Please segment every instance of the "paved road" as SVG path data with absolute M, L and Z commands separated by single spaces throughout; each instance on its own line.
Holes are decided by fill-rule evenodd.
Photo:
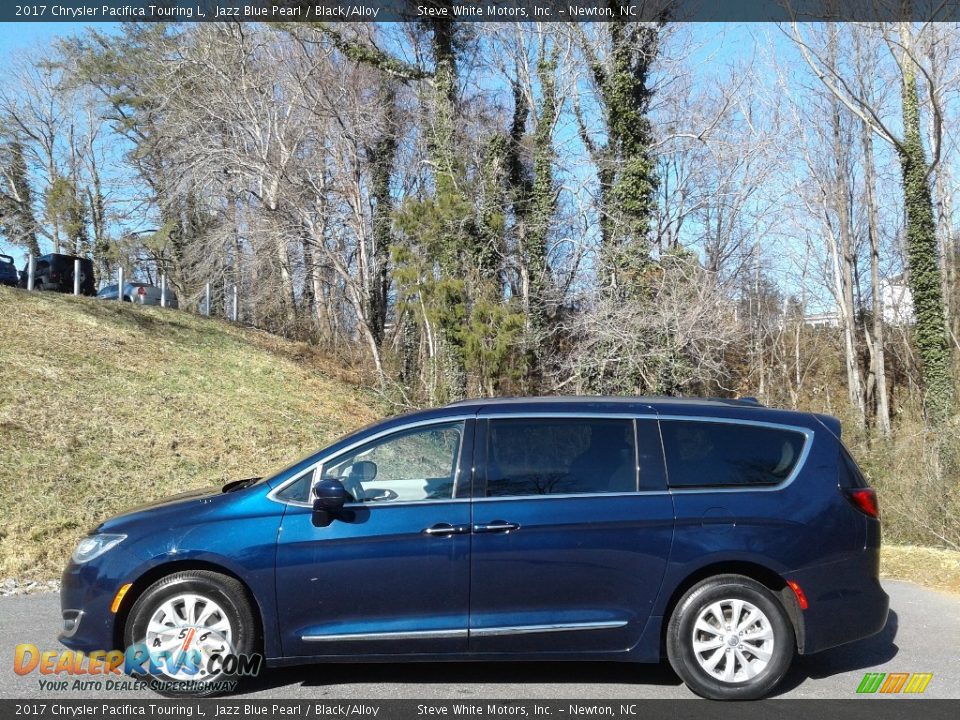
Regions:
M 692 698 L 668 665 L 631 665 L 615 663 L 400 663 L 326 665 L 268 670 L 242 691 L 248 697 L 296 699 L 554 699 Z M 782 697 L 809 698 L 850 698 L 866 671 L 909 672 L 934 672 L 934 677 L 924 694 L 928 697 L 960 699 L 960 662 L 956 661 L 960 640 L 960 596 L 939 593 L 902 582 L 887 581 L 883 583 L 891 598 L 891 615 L 885 630 L 873 638 L 813 656 L 798 658 L 779 692 Z M 61 649 L 55 639 L 59 616 L 59 597 L 54 593 L 0 599 L 0 698 L 52 697 L 39 689 L 37 673 L 20 677 L 11 670 L 15 644 L 30 642 L 42 649 Z M 125 699 L 156 696 L 146 690 L 140 691 L 57 694 L 65 699 L 93 697 Z

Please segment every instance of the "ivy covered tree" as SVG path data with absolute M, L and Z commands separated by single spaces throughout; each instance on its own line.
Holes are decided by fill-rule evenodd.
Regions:
M 863 83 L 850 83 L 836 62 L 802 33 L 798 25 L 794 22 L 792 36 L 807 63 L 823 84 L 846 108 L 896 150 L 901 170 L 903 205 L 906 214 L 905 243 L 908 284 L 911 292 L 916 319 L 915 341 L 922 374 L 925 410 L 928 422 L 934 426 L 940 425 L 954 413 L 956 408 L 951 350 L 944 310 L 943 280 L 938 255 L 935 216 L 931 188 L 931 175 L 941 159 L 944 116 L 941 97 L 942 89 L 935 86 L 933 76 L 924 69 L 925 94 L 930 102 L 933 159 L 928 161 L 923 139 L 918 82 L 921 69 L 916 41 L 917 31 L 908 20 L 897 25 L 898 38 L 892 36 L 893 25 L 874 29 L 855 26 L 849 32 L 866 33 L 879 31 L 895 60 L 900 87 L 902 130 L 898 131 L 888 126 L 874 100 L 862 93 Z M 826 30 L 828 48 L 839 28 L 831 27 Z M 871 72 L 869 68 L 860 68 L 860 72 Z
M 601 286 L 629 293 L 631 285 L 638 279 L 650 257 L 649 236 L 656 207 L 655 197 L 658 181 L 652 149 L 652 126 L 648 115 L 653 94 L 650 81 L 651 70 L 657 55 L 661 23 L 637 23 L 618 19 L 605 24 L 607 58 L 600 57 L 593 41 L 580 30 L 581 48 L 589 67 L 603 122 L 602 142 L 597 140 L 591 134 L 579 103 L 576 109 L 581 136 L 598 169 L 601 246 L 598 273 Z M 619 19 L 623 0 L 611 0 L 615 15 Z
M 941 423 L 951 415 L 955 405 L 950 346 L 944 314 L 941 270 L 938 262 L 936 229 L 930 183 L 930 168 L 922 141 L 917 83 L 917 68 L 909 49 L 910 27 L 905 22 L 901 33 L 907 43 L 901 65 L 903 74 L 901 87 L 904 136 L 897 146 L 901 167 L 906 218 L 906 251 L 910 284 L 916 318 L 916 345 L 921 360 L 927 412 L 933 422 Z

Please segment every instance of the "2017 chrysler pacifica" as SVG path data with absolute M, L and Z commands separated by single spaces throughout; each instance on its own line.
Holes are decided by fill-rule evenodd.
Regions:
M 468 401 L 399 417 L 360 430 L 271 476 L 181 496 L 105 521 L 81 542 L 62 578 L 63 644 L 84 651 L 144 645 L 174 654 L 195 653 L 192 671 L 210 682 L 227 674 L 207 661 L 217 652 L 262 653 L 268 665 L 354 660 L 615 660 L 658 663 L 664 655 L 691 690 L 710 699 L 749 699 L 767 695 L 781 680 L 794 658 L 872 635 L 885 626 L 889 602 L 878 581 L 880 530 L 876 497 L 840 440 L 840 423 L 829 416 L 769 409 L 750 401 L 623 398 L 522 398 Z M 183 678 L 177 665 L 158 663 L 161 676 Z

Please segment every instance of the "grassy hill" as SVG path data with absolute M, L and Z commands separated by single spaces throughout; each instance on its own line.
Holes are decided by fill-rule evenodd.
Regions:
M 302 344 L 283 341 L 271 335 L 180 312 L 47 293 L 30 293 L 0 287 L 0 527 L 0 577 L 57 578 L 77 539 L 103 518 L 147 500 L 232 479 L 262 475 L 320 447 L 341 434 L 377 419 L 378 405 L 350 381 L 349 373 Z

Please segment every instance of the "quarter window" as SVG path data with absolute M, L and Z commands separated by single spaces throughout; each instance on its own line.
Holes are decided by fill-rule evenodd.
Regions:
M 636 455 L 633 421 L 625 419 L 526 418 L 522 419 L 498 419 L 490 421 L 487 461 L 487 497 L 563 494 L 628 492 L 637 490 Z
M 684 421 L 664 420 L 661 424 L 670 487 L 698 487 L 764 485 L 775 485 L 787 479 L 798 463 L 806 438 L 802 433 L 785 429 L 746 424 L 700 421 Z
M 371 442 L 333 460 L 331 465 L 324 464 L 323 478 L 338 478 L 358 502 L 373 503 L 402 502 L 452 498 L 464 426 L 463 421 L 417 428 L 399 432 Z
M 305 502 L 309 501 L 309 493 L 311 486 L 314 473 L 312 468 L 301 475 L 295 480 L 291 482 L 276 493 L 276 499 L 287 502 Z

